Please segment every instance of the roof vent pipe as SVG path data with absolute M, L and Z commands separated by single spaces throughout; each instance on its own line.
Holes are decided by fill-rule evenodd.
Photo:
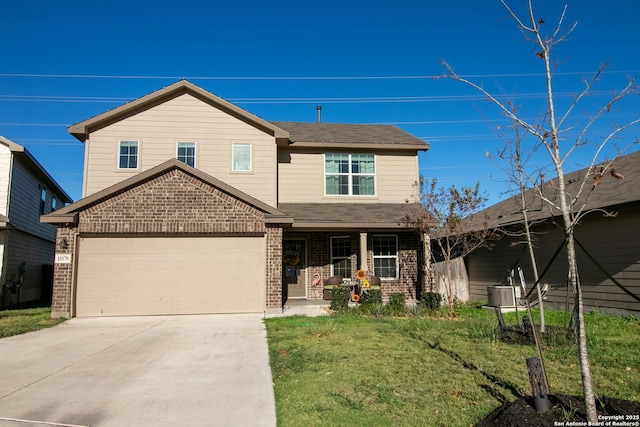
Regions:
M 316 107 L 317 111 L 317 122 L 320 123 L 321 121 L 321 113 L 322 107 L 323 106 L 319 105 Z

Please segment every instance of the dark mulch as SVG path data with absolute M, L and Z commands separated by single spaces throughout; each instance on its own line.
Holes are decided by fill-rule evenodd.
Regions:
M 553 426 L 555 422 L 563 422 L 572 421 L 577 422 L 586 421 L 585 406 L 582 397 L 561 395 L 549 395 L 551 409 L 544 413 L 538 413 L 533 407 L 533 402 L 528 397 L 523 397 L 511 403 L 507 403 L 498 408 L 487 417 L 476 425 L 476 427 L 542 427 Z M 597 400 L 597 409 L 599 415 L 640 415 L 640 402 L 631 401 L 609 398 L 605 398 L 601 401 Z

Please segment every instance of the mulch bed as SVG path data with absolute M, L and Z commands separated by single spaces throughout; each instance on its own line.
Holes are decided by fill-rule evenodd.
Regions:
M 476 427 L 543 427 L 554 426 L 554 422 L 563 423 L 555 425 L 573 425 L 566 422 L 586 422 L 582 425 L 587 425 L 586 420 L 584 400 L 581 396 L 549 395 L 551 409 L 547 412 L 539 413 L 533 408 L 533 402 L 527 397 L 523 397 L 513 402 L 505 404 L 498 408 L 487 417 L 476 425 Z M 598 415 L 640 415 L 640 402 L 631 401 L 609 398 L 605 398 L 601 401 L 596 400 Z

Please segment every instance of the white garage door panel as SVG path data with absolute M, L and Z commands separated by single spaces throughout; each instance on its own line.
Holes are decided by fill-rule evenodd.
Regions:
M 263 237 L 169 238 L 81 238 L 79 246 L 76 309 L 77 316 L 214 313 L 249 312 L 260 312 L 264 310 L 265 300 L 265 243 Z

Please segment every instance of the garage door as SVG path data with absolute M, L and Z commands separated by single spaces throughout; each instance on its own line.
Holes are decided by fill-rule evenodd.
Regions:
M 76 316 L 95 316 L 254 312 L 263 312 L 265 305 L 265 243 L 263 237 L 136 238 L 91 238 L 79 238 L 78 269 L 76 299 Z

